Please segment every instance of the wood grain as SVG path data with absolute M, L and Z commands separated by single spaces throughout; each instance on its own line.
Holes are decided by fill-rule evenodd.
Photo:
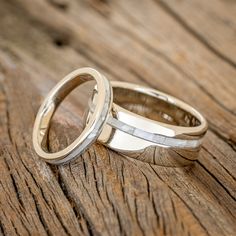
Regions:
M 0 2 L 0 134 L 0 168 L 2 176 L 0 180 L 0 235 L 227 235 L 236 235 L 236 113 L 235 22 L 236 6 L 234 1 L 228 0 L 192 1 L 132 0 L 128 1 L 70 0 L 10 0 Z M 46 164 L 38 158 L 32 147 L 32 128 L 35 116 L 43 98 L 52 87 L 65 75 L 74 69 L 83 66 L 91 66 L 102 72 L 111 80 L 119 80 L 145 84 L 169 93 L 189 103 L 202 112 L 209 122 L 209 129 L 198 161 L 192 166 L 181 168 L 169 168 L 156 166 L 126 158 L 98 144 L 94 144 L 88 151 L 71 164 L 57 167 Z M 53 121 L 50 132 L 49 147 L 53 152 L 68 145 L 80 132 L 81 119 L 78 115 L 82 103 L 81 96 L 75 93 L 69 98 Z

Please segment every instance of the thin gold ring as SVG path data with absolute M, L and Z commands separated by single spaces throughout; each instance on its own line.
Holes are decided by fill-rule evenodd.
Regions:
M 64 164 L 74 159 L 80 155 L 94 142 L 95 142 L 106 122 L 111 109 L 112 99 L 112 92 L 109 81 L 101 74 L 92 68 L 81 68 L 72 72 L 65 77 L 53 88 L 47 96 L 39 109 L 34 125 L 33 134 L 33 145 L 36 152 L 43 160 L 53 164 Z M 96 81 L 97 90 L 96 95 L 97 102 L 94 111 L 84 129 L 77 139 L 64 149 L 54 153 L 49 153 L 45 147 L 50 121 L 54 113 L 61 102 L 73 89 L 83 83 L 93 79 Z

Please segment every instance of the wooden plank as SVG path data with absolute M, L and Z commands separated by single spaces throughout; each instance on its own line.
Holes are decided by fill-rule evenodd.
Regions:
M 117 2 L 81 1 L 42 1 L 12 0 L 1 3 L 0 12 L 2 19 L 0 23 L 1 30 L 0 41 L 0 169 L 4 176 L 1 180 L 0 208 L 1 233 L 8 235 L 90 235 L 121 235 L 233 235 L 235 231 L 236 200 L 235 183 L 236 175 L 235 146 L 236 140 L 235 131 L 236 127 L 235 108 L 236 70 L 228 61 L 218 56 L 191 34 L 170 14 L 154 1 L 121 1 Z M 98 144 L 93 145 L 81 158 L 67 166 L 53 167 L 38 159 L 32 148 L 31 137 L 34 118 L 42 98 L 61 77 L 75 68 L 88 65 L 98 68 L 110 79 L 122 80 L 145 84 L 161 89 L 187 101 L 199 109 L 209 119 L 210 127 L 199 160 L 194 166 L 185 168 L 168 168 L 151 165 L 126 158 Z M 51 130 L 49 144 L 52 151 L 63 148 L 75 138 L 80 130 L 80 119 L 76 116 L 80 112 L 81 96 L 74 94 L 63 107 L 61 113 L 55 117 Z M 228 59 L 232 56 L 226 49 Z M 226 14 L 218 9 L 219 14 Z M 205 39 L 211 43 L 210 38 Z
M 177 1 L 159 1 L 159 4 L 171 15 L 190 33 L 194 35 L 197 38 L 211 51 L 234 67 L 236 66 L 236 54 L 235 33 L 236 27 L 235 22 L 236 6 L 234 1 L 222 1 L 218 0 L 202 1 L 204 0 L 196 1 Z
M 66 235 L 75 232 L 82 233 L 82 229 L 87 231 L 87 225 L 85 220 L 74 212 L 69 201 L 66 197 L 61 188 L 56 177 L 52 173 L 50 167 L 38 159 L 31 147 L 31 138 L 32 126 L 28 126 L 33 122 L 35 111 L 32 106 L 34 90 L 31 86 L 26 74 L 21 69 L 17 68 L 13 69 L 14 65 L 12 62 L 8 61 L 10 68 L 4 66 L 1 59 L 1 65 L 5 70 L 1 76 L 3 80 L 1 83 L 1 102 L 2 106 L 1 113 L 1 126 L 3 130 L 1 133 L 1 159 L 0 168 L 4 178 L 1 178 L 1 208 L 0 215 L 3 231 L 8 235 L 12 235 L 16 234 L 23 235 L 44 235 L 53 234 Z

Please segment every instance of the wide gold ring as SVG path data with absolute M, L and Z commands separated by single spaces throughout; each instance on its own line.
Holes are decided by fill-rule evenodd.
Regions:
M 149 163 L 167 166 L 181 166 L 190 164 L 197 159 L 202 144 L 203 138 L 207 130 L 207 121 L 200 113 L 189 105 L 174 97 L 160 91 L 143 86 L 133 84 L 124 82 L 112 81 L 111 83 L 113 90 L 113 104 L 112 111 L 102 132 L 98 138 L 98 141 L 110 148 L 126 156 L 135 158 Z M 90 103 L 90 112 L 86 120 L 90 121 L 90 115 L 93 114 L 93 106 L 97 103 L 95 95 Z M 149 116 L 154 113 L 155 118 Z

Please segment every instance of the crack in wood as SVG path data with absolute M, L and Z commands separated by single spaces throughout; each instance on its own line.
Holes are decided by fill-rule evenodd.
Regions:
M 188 209 L 199 223 L 206 233 L 208 235 L 210 235 L 207 229 L 196 215 L 189 205 L 184 200 L 174 189 L 173 187 L 168 184 L 167 184 L 168 186 L 171 190 L 183 203 Z M 158 177 L 160 179 L 164 182 L 165 182 L 157 172 L 152 166 L 153 165 L 149 165 L 154 172 Z
M 0 148 L 0 170 L 8 176 L 2 176 L 0 184 L 1 191 L 0 198 L 4 195 L 0 215 L 0 234 L 27 234 L 56 235 L 61 229 L 61 234 L 70 235 L 158 235 L 205 235 L 230 234 L 235 228 L 231 221 L 235 217 L 232 213 L 235 200 L 233 185 L 236 179 L 229 164 L 234 162 L 233 155 L 236 151 L 234 135 L 230 133 L 235 113 L 232 108 L 233 94 L 227 83 L 223 83 L 225 91 L 229 91 L 228 101 L 220 102 L 224 94 L 220 94 L 219 98 L 211 94 L 210 79 L 203 84 L 194 76 L 171 58 L 165 50 L 161 51 L 153 44 L 158 42 L 153 33 L 150 42 L 146 42 L 142 36 L 149 33 L 150 28 L 142 26 L 137 19 L 131 20 L 128 3 L 118 2 L 126 11 L 118 10 L 113 2 L 109 2 L 109 14 L 104 18 L 102 7 L 96 9 L 96 1 L 92 5 L 100 14 L 93 13 L 88 7 L 84 13 L 86 3 L 72 1 L 68 4 L 67 0 L 47 0 L 33 4 L 28 0 L 12 0 L 0 4 L 0 12 L 3 20 L 0 39 L 0 61 L 1 70 L 6 77 L 4 82 L 0 81 L 1 90 L 0 99 L 0 131 L 4 130 L 3 144 L 5 148 Z M 162 73 L 170 71 L 176 76 L 172 81 L 181 81 L 184 88 L 202 91 L 199 102 L 207 101 L 206 106 L 214 105 L 214 109 L 207 114 L 214 118 L 214 111 L 223 121 L 210 120 L 210 134 L 214 134 L 211 141 L 204 144 L 205 154 L 200 158 L 208 157 L 213 160 L 200 159 L 198 169 L 190 170 L 178 169 L 174 172 L 126 158 L 114 152 L 95 145 L 76 162 L 67 166 L 49 167 L 35 156 L 31 142 L 31 126 L 40 100 L 35 103 L 30 101 L 49 89 L 47 81 L 56 79 L 62 73 L 66 73 L 74 66 L 90 63 L 108 73 L 111 77 L 120 80 L 143 82 L 152 86 L 166 88 L 166 82 L 161 79 L 157 81 L 154 77 L 146 78 L 147 63 L 143 61 L 145 56 L 147 60 L 158 60 L 158 63 L 152 63 L 152 71 L 159 65 L 164 66 Z M 183 30 L 184 37 L 188 39 L 187 35 L 193 35 L 188 43 L 199 41 L 200 49 L 208 54 L 220 64 L 227 65 L 226 70 L 233 71 L 231 59 L 220 52 L 201 35 L 189 26 L 181 16 L 179 20 L 170 11 L 159 7 L 166 15 L 170 15 Z M 56 133 L 48 144 L 49 150 L 53 152 L 54 146 L 67 145 L 75 127 L 58 121 L 60 125 L 55 125 Z M 130 56 L 131 50 L 121 51 L 121 44 L 131 46 L 134 42 L 134 55 Z M 132 22 L 126 27 L 125 23 L 118 24 L 119 17 Z M 201 218 L 200 206 L 209 207 L 209 211 L 203 209 L 205 215 Z M 218 159 L 229 153 L 228 161 Z M 169 29 L 163 29 L 164 37 L 168 36 Z M 218 151 L 212 150 L 217 144 L 222 146 Z M 64 11 L 65 7 L 59 5 L 67 3 L 69 11 Z M 214 69 L 214 65 L 210 64 L 203 69 Z M 100 25 L 104 31 L 103 35 L 98 33 Z M 196 176 L 198 170 L 206 179 L 206 183 L 202 176 Z M 73 112 L 70 120 L 77 120 Z M 203 190 L 204 199 L 197 190 Z M 3 209 L 3 203 L 9 206 Z M 120 35 L 119 44 L 116 37 Z M 26 43 L 25 36 L 29 32 Z M 10 151 L 9 157 L 5 149 Z M 70 109 L 65 111 L 70 115 Z M 171 46 L 167 50 L 174 50 Z M 212 221 L 216 225 L 209 225 Z M 45 178 L 45 169 L 48 173 Z M 75 113 L 80 110 L 78 106 Z M 130 27 L 135 27 L 134 32 Z
M 218 57 L 233 67 L 236 68 L 236 63 L 228 57 L 227 56 L 223 54 L 209 43 L 200 33 L 195 30 L 190 26 L 188 24 L 184 19 L 167 4 L 162 0 L 155 0 L 162 9 L 172 17 L 176 20 L 175 21 L 179 23 L 186 31 L 192 35 L 208 49 Z

